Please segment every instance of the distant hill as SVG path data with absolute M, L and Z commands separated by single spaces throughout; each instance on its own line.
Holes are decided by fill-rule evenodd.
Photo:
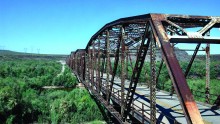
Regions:
M 30 53 L 25 53 L 12 51 L 8 50 L 0 50 L 0 55 L 26 55 L 24 54 L 28 55 Z
M 212 61 L 220 61 L 220 54 L 211 54 L 210 59 Z M 197 54 L 196 59 L 204 61 L 205 59 L 206 61 L 206 55 L 198 55 Z
M 190 56 L 192 55 L 188 55 L 188 53 L 184 50 L 182 50 L 178 48 L 174 48 L 174 52 L 176 56 L 179 61 L 189 61 L 190 60 Z M 161 51 L 160 50 L 156 50 L 156 61 L 161 61 L 162 55 Z M 150 55 L 148 50 L 148 53 L 145 59 L 145 61 L 149 62 L 150 60 Z M 136 60 L 136 55 L 132 54 L 134 55 L 131 55 L 131 59 L 134 61 Z M 138 52 L 134 50 L 133 50 L 133 52 Z
M 67 55 L 50 54 L 40 54 L 28 53 L 18 52 L 7 50 L 0 50 L 0 59 L 14 59 L 12 58 L 19 59 L 50 59 L 61 60 L 65 60 L 67 56 Z

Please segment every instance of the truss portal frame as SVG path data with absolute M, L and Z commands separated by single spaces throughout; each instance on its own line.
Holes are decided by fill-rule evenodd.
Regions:
M 220 38 L 208 35 L 211 29 L 216 28 L 220 28 L 220 17 L 204 16 L 175 15 L 163 14 L 145 14 L 147 15 L 142 15 L 119 19 L 109 23 L 104 26 L 96 33 L 92 36 L 84 50 L 79 50 L 71 53 L 71 55 L 66 60 L 68 65 L 73 69 L 77 71 L 76 73 L 81 77 L 82 82 L 92 81 L 91 88 L 92 91 L 100 102 L 103 103 L 104 107 L 108 110 L 111 108 L 110 114 L 119 122 L 132 122 L 136 121 L 131 116 L 130 112 L 131 112 L 133 98 L 140 75 L 141 69 L 142 71 L 146 55 L 149 54 L 154 57 L 151 63 L 155 61 L 154 51 L 151 49 L 159 49 L 162 57 L 161 68 L 164 62 L 167 69 L 175 91 L 178 97 L 185 116 L 188 123 L 203 123 L 200 113 L 187 83 L 186 78 L 196 55 L 201 44 L 220 44 Z M 113 94 L 112 88 L 114 84 L 114 77 L 115 77 L 119 62 L 124 65 L 119 68 L 125 69 L 124 64 L 131 66 L 133 70 L 130 84 L 127 93 L 125 94 L 123 85 L 121 90 L 120 105 L 118 111 L 116 107 L 112 107 L 110 101 Z M 174 52 L 172 44 L 176 44 L 179 43 L 198 44 L 189 63 L 185 74 L 182 70 Z M 156 70 L 152 68 L 153 72 L 147 72 L 154 75 L 151 81 L 152 95 L 155 95 L 155 85 L 157 82 L 158 75 L 156 76 Z M 189 28 L 196 28 L 197 26 L 200 30 L 193 32 L 186 31 Z M 151 96 L 154 101 L 151 102 L 153 105 L 152 111 L 156 111 L 155 108 L 155 96 Z M 122 80 L 121 84 L 124 85 L 125 72 L 120 75 Z M 101 80 L 107 71 L 107 78 L 105 82 Z M 137 61 L 132 65 L 131 57 Z M 149 47 L 151 43 L 156 45 L 152 47 Z M 156 122 L 156 120 L 151 120 L 151 122 Z M 91 86 L 85 84 L 88 88 Z M 89 79 L 84 78 L 86 77 L 90 77 Z M 91 71 L 93 75 L 91 76 Z M 159 70 L 158 74 L 160 74 Z M 94 81 L 95 77 L 96 81 Z

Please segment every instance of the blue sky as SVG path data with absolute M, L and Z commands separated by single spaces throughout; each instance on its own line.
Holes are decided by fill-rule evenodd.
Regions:
M 67 54 L 79 48 L 85 48 L 91 36 L 107 23 L 115 20 L 124 17 L 150 13 L 184 14 L 195 15 L 199 15 L 220 16 L 219 6 L 220 2 L 219 0 L 144 0 L 75 0 L 0 0 L 0 49 L 5 49 L 24 52 L 24 51 L 37 53 L 39 48 L 39 53 L 50 54 Z

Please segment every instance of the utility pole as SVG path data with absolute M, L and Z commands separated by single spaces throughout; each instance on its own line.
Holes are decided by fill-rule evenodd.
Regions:
M 40 49 L 38 47 L 37 51 L 38 55 L 40 53 Z
M 5 46 L 0 46 L 0 50 L 4 50 Z
M 24 48 L 24 53 L 27 53 L 27 48 Z

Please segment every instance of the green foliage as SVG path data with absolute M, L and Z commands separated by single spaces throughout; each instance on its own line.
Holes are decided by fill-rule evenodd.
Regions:
M 187 77 L 187 82 L 191 90 L 194 95 L 195 99 L 202 102 L 205 102 L 205 85 L 206 67 L 206 63 L 203 61 L 199 60 L 195 60 Z M 210 103 L 213 103 L 215 99 L 216 101 L 217 96 L 215 96 L 220 94 L 220 84 L 218 83 L 220 78 L 220 63 L 217 61 L 212 61 L 210 64 L 210 79 L 211 77 L 210 84 L 210 93 L 211 93 L 210 97 L 211 101 Z M 163 90 L 170 92 L 171 90 L 172 83 L 166 66 L 163 63 L 163 66 L 161 70 L 160 75 L 158 79 L 157 88 Z M 150 82 L 150 77 L 151 79 L 150 72 L 150 64 L 149 62 L 145 62 L 141 71 L 141 72 L 138 84 L 147 84 L 147 86 Z M 180 62 L 180 65 L 183 71 L 184 74 L 188 65 L 188 62 Z M 130 80 L 133 72 L 132 68 L 129 65 L 128 69 L 128 73 L 127 77 L 129 81 Z M 121 66 L 119 62 L 119 66 L 118 66 L 116 75 L 120 77 L 121 75 Z M 156 69 L 158 74 L 160 63 L 161 62 L 157 62 L 156 65 Z M 135 62 L 132 62 L 134 64 L 132 65 L 134 68 Z
M 98 120 L 102 119 L 101 113 L 98 110 L 98 108 L 92 99 L 87 91 L 78 89 L 74 89 L 77 83 L 76 78 L 72 74 L 71 70 L 66 67 L 64 72 L 58 76 L 61 70 L 61 64 L 57 62 L 53 61 L 46 60 L 42 61 L 26 60 L 10 60 L 4 61 L 0 60 L 0 100 L 0 123 L 8 123 L 6 124 L 15 123 L 77 123 L 85 121 L 90 121 L 98 119 Z M 51 89 L 43 90 L 42 87 L 46 85 L 47 86 L 57 85 L 55 86 L 63 86 L 66 88 L 73 88 L 73 91 L 61 90 L 57 90 Z
M 50 114 L 52 123 L 62 123 L 66 122 L 77 123 L 88 121 L 91 121 L 97 119 L 102 119 L 101 113 L 98 110 L 97 112 L 97 107 L 94 101 L 90 98 L 89 94 L 86 90 L 80 89 L 75 89 L 70 92 L 64 97 L 60 99 L 57 99 L 53 101 L 50 107 L 51 111 Z
M 86 124 L 105 124 L 105 122 L 97 120 L 96 120 L 94 121 L 93 121 L 85 123 Z
M 192 92 L 195 96 L 195 99 L 202 102 L 205 102 L 205 84 L 206 80 L 204 78 L 202 79 L 196 79 L 198 80 L 188 79 L 187 81 L 190 88 Z M 213 103 L 215 102 L 213 101 L 215 101 L 217 97 L 218 96 L 215 96 L 220 94 L 220 90 L 218 89 L 220 89 L 219 80 L 215 79 L 211 80 L 210 81 L 210 102 Z
M 0 109 L 0 111 L 3 112 L 11 111 L 17 104 L 16 94 L 13 89 L 13 88 L 9 86 L 4 86 L 6 87 L 1 88 L 0 93 L 0 106 L 1 104 Z
M 14 115 L 11 115 L 7 118 L 6 123 L 7 124 L 12 124 L 13 121 L 15 117 Z
M 205 86 L 206 78 L 205 80 L 206 72 L 206 64 L 204 61 L 200 61 L 196 60 L 193 64 L 190 71 L 188 75 L 187 82 L 189 87 L 194 95 L 195 100 L 203 102 L 205 102 Z M 220 94 L 220 88 L 219 79 L 218 79 L 220 75 L 220 63 L 216 61 L 214 61 L 210 63 L 210 95 L 210 103 L 213 104 L 217 97 L 218 96 L 215 96 Z M 159 84 L 157 84 L 159 89 L 161 89 L 170 92 L 172 84 L 168 74 L 168 72 L 166 68 L 164 68 L 161 70 L 161 74 L 159 78 Z M 188 65 L 188 62 L 181 62 L 180 65 L 183 71 L 184 73 Z
M 74 77 L 73 76 L 71 72 L 70 74 L 71 70 L 69 68 L 65 67 L 65 70 L 63 74 L 56 77 L 54 79 L 52 82 L 52 85 L 57 86 L 73 87 L 75 87 L 77 84 L 76 78 Z

